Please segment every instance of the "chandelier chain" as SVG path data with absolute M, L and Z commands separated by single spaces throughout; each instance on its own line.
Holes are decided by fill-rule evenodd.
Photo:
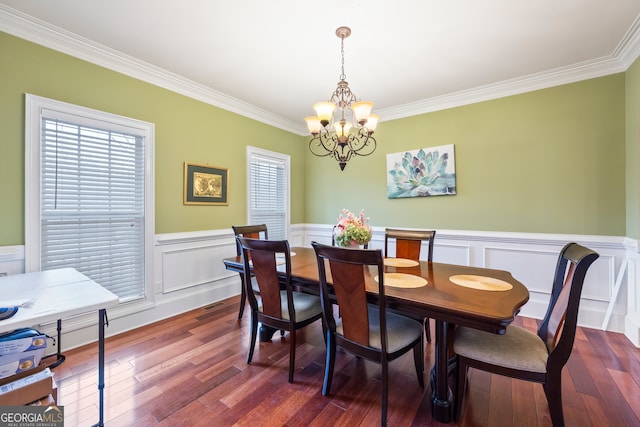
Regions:
M 345 80 L 346 78 L 346 76 L 344 70 L 344 37 L 341 37 L 341 71 L 340 80 Z

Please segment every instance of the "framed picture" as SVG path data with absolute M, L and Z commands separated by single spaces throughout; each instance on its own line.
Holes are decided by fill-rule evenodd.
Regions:
M 387 193 L 389 199 L 446 195 L 456 195 L 456 177 L 454 144 L 446 145 L 395 153 L 387 155 Z
M 186 205 L 228 205 L 228 169 L 206 165 L 184 162 L 184 195 L 183 203 Z

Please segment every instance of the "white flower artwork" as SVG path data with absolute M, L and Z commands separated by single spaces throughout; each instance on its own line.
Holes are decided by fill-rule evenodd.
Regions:
M 417 150 L 387 154 L 387 190 L 388 198 L 424 197 L 428 196 L 451 195 L 456 195 L 456 182 L 454 144 L 418 149 Z

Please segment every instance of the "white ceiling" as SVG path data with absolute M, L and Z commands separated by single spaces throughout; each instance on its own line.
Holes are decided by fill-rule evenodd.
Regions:
M 191 0 L 183 1 L 159 0 L 0 0 L 0 30 L 271 124 L 304 135 L 303 117 L 313 113 L 312 104 L 329 98 L 340 77 L 340 40 L 334 32 L 342 24 L 352 28 L 352 35 L 345 40 L 345 75 L 357 97 L 374 102 L 382 121 L 624 71 L 640 54 L 640 0 L 540 0 L 527 2 L 508 0 L 384 0 L 328 0 L 315 4 L 299 0 Z

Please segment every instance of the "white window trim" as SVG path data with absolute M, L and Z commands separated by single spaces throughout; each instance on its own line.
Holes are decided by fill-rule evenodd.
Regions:
M 41 218 L 40 203 L 41 164 L 40 146 L 42 135 L 41 123 L 43 111 L 49 110 L 71 115 L 75 123 L 82 124 L 82 117 L 94 121 L 108 121 L 111 128 L 121 126 L 123 131 L 132 131 L 145 135 L 145 269 L 144 300 L 131 301 L 124 310 L 115 310 L 120 316 L 138 311 L 142 305 L 146 308 L 153 305 L 153 246 L 155 229 L 154 174 L 154 124 L 42 97 L 26 93 L 25 134 L 25 272 L 40 271 L 40 222 Z
M 270 158 L 274 160 L 284 162 L 286 166 L 286 174 L 287 186 L 286 203 L 285 226 L 286 239 L 289 235 L 290 225 L 290 203 L 291 179 L 290 156 L 286 154 L 271 151 L 251 146 L 247 146 L 246 167 L 247 210 L 246 212 L 247 224 L 252 224 L 251 211 L 251 160 L 254 155 L 262 157 Z

